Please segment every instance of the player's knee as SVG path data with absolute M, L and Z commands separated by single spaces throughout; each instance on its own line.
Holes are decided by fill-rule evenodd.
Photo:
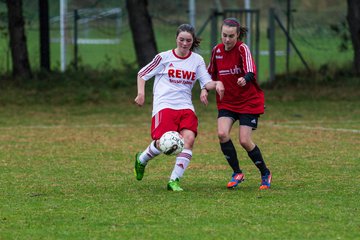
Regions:
M 222 131 L 218 131 L 218 137 L 221 143 L 222 142 L 223 142 L 227 140 L 228 138 L 229 140 L 229 136 L 226 132 Z
M 244 140 L 240 140 L 240 144 L 245 150 L 249 152 L 250 151 L 253 149 L 254 149 L 255 145 L 255 143 L 253 143 L 251 139 L 242 139 Z
M 251 145 L 251 141 L 249 139 L 245 138 L 240 138 L 239 141 L 240 144 L 243 148 L 248 149 L 249 149 Z

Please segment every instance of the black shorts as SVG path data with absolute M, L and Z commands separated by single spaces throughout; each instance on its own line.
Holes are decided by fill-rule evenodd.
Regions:
M 223 117 L 228 117 L 232 119 L 233 121 L 234 122 L 238 120 L 239 120 L 239 125 L 253 127 L 251 128 L 255 130 L 257 127 L 258 122 L 259 114 L 244 114 L 233 112 L 229 110 L 224 109 L 220 109 L 219 111 L 218 109 L 218 118 Z

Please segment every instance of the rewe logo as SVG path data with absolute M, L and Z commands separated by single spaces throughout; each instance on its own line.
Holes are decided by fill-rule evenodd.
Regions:
M 193 72 L 185 70 L 173 69 L 169 69 L 168 72 L 168 77 L 171 78 L 176 78 L 181 79 L 190 80 L 194 81 L 196 79 L 195 76 L 196 75 L 195 72 Z

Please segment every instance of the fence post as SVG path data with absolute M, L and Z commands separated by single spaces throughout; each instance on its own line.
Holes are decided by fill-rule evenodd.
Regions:
M 78 26 L 77 22 L 79 18 L 78 11 L 76 8 L 74 11 L 74 40 L 73 38 L 74 46 L 74 69 L 77 70 L 78 68 L 78 40 Z
M 269 26 L 268 30 L 269 46 L 269 82 L 272 83 L 275 79 L 275 65 L 276 67 L 275 60 L 275 27 L 274 8 L 270 8 L 269 11 Z
M 287 33 L 286 50 L 286 67 L 287 75 L 289 74 L 290 58 L 290 27 L 291 9 L 291 0 L 287 0 L 287 28 L 286 28 L 288 35 Z
M 211 25 L 211 46 L 210 46 L 212 50 L 217 44 L 218 42 L 217 36 L 218 38 L 218 16 L 219 14 L 217 10 L 215 9 L 212 10 Z
M 66 69 L 66 23 L 67 5 L 67 0 L 60 0 L 60 39 L 61 37 L 60 44 L 61 63 L 61 70 L 63 73 Z
M 259 51 L 260 47 L 260 10 L 255 10 L 256 15 L 256 24 L 255 29 L 256 27 L 255 40 L 255 54 L 257 70 L 258 69 L 260 69 L 260 50 Z M 258 78 L 259 80 L 259 70 L 257 72 Z

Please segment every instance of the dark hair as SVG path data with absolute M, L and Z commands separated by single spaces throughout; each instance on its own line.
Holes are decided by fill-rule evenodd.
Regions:
M 244 36 L 245 37 L 248 30 L 246 27 L 241 26 L 239 20 L 235 18 L 226 18 L 223 22 L 223 23 L 221 27 L 221 30 L 224 25 L 231 27 L 235 27 L 237 28 L 237 32 L 239 35 L 239 40 L 242 40 Z
M 195 33 L 195 29 L 192 25 L 188 24 L 182 24 L 177 28 L 176 37 L 178 37 L 179 33 L 182 32 L 187 32 L 191 34 L 193 38 L 193 43 L 190 49 L 192 51 L 200 46 L 200 43 L 201 39 L 197 38 Z

